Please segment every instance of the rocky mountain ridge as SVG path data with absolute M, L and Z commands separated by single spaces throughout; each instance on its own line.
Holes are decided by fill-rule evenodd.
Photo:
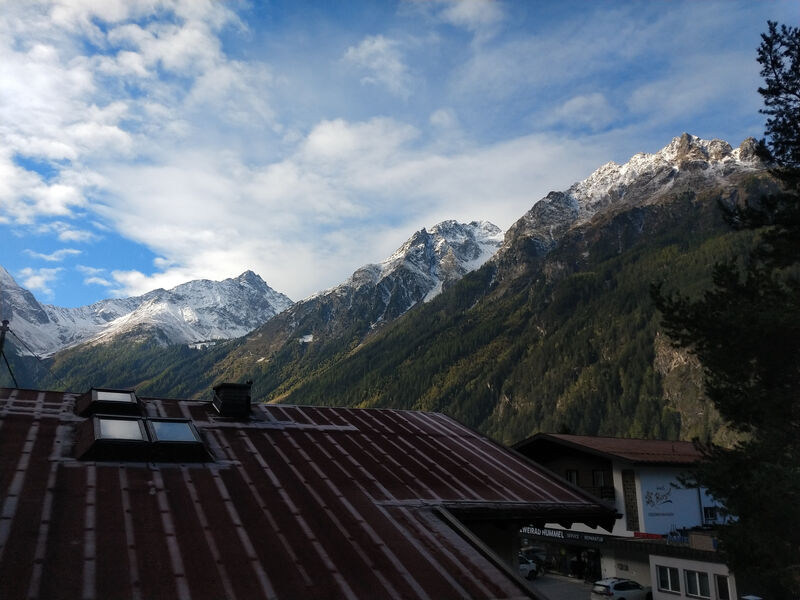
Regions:
M 469 272 L 478 268 L 493 256 L 502 243 L 503 231 L 489 222 L 458 223 L 452 219 L 416 232 L 390 256 L 380 263 L 366 265 L 358 269 L 343 283 L 298 302 L 251 334 L 241 352 L 265 360 L 290 340 L 304 344 L 334 342 L 350 343 L 359 340 L 370 331 L 401 316 L 420 302 L 429 301 Z
M 31 293 L 20 286 L 6 270 L 0 267 L 0 291 L 5 318 L 9 319 L 11 329 L 30 349 L 20 348 L 20 352 L 46 356 L 83 343 L 102 343 L 127 334 L 156 337 L 162 344 L 195 342 L 240 337 L 291 305 L 290 299 L 272 289 L 255 273 L 247 271 L 238 277 L 221 281 L 199 280 L 187 282 L 169 290 L 158 289 L 137 297 L 103 300 L 88 306 L 68 308 L 39 303 Z
M 756 154 L 757 141 L 749 137 L 736 149 L 722 139 L 707 140 L 685 133 L 654 154 L 638 153 L 622 166 L 612 161 L 595 170 L 588 178 L 573 184 L 568 190 L 551 192 L 538 202 L 507 231 L 502 248 L 495 259 L 500 260 L 511 247 L 524 241 L 524 246 L 540 256 L 549 252 L 569 229 L 586 225 L 597 219 L 605 218 L 636 206 L 657 204 L 665 196 L 716 186 L 733 187 L 727 182 L 732 175 L 757 171 L 766 167 Z
M 650 297 L 651 282 L 690 294 L 709 288 L 714 263 L 742 254 L 751 242 L 748 232 L 732 231 L 719 206 L 758 202 L 780 186 L 755 155 L 752 139 L 736 149 L 718 140 L 705 141 L 688 134 L 677 138 L 656 154 L 637 154 L 622 166 L 610 162 L 565 191 L 548 194 L 519 219 L 501 241 L 499 230 L 473 222 L 470 227 L 449 222 L 416 233 L 386 261 L 358 269 L 346 282 L 297 303 L 245 336 L 200 352 L 186 348 L 115 344 L 76 348 L 54 356 L 53 374 L 78 390 L 93 385 L 133 387 L 151 395 L 205 398 L 216 382 L 253 380 L 253 399 L 262 401 L 345 406 L 409 408 L 441 411 L 502 441 L 513 442 L 541 430 L 641 437 L 719 439 L 719 419 L 705 400 L 696 365 L 665 353 L 669 342 L 659 337 L 660 319 Z M 475 270 L 493 249 L 500 250 Z
M 625 165 L 608 164 L 563 192 L 553 192 L 538 202 L 508 231 L 496 256 L 431 300 L 381 328 L 358 345 L 347 345 L 316 355 L 312 344 L 295 344 L 295 350 L 254 365 L 244 352 L 226 356 L 221 374 L 246 373 L 253 376 L 255 396 L 265 401 L 298 404 L 406 408 L 442 411 L 500 440 L 514 442 L 538 431 L 570 430 L 581 434 L 721 440 L 720 421 L 705 399 L 696 366 L 664 364 L 664 344 L 657 343 L 661 322 L 650 295 L 651 283 L 664 283 L 666 289 L 697 293 L 709 287 L 714 263 L 741 254 L 751 241 L 749 232 L 732 231 L 720 207 L 757 202 L 780 187 L 765 164 L 756 157 L 754 140 L 746 140 L 737 150 L 719 140 L 707 141 L 685 133 L 656 154 L 637 154 Z

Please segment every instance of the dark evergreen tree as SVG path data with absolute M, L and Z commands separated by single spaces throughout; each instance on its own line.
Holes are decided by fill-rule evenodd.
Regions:
M 760 112 L 769 116 L 765 125 L 765 133 L 767 137 L 767 146 L 772 157 L 778 160 L 781 167 L 795 170 L 800 169 L 800 121 L 796 118 L 800 112 L 800 30 L 795 27 L 779 26 L 774 22 L 768 22 L 768 33 L 762 34 L 762 42 L 758 49 L 758 62 L 762 65 L 761 73 L 766 85 L 758 90 L 763 97 L 765 106 Z
M 713 287 L 697 301 L 681 295 L 666 296 L 656 287 L 654 297 L 663 315 L 663 325 L 676 344 L 694 352 L 703 366 L 706 392 L 730 427 L 743 436 L 732 449 L 706 447 L 707 459 L 694 476 L 725 504 L 734 519 L 719 531 L 729 565 L 740 580 L 754 582 L 758 591 L 770 598 L 796 598 L 800 593 L 800 201 L 797 182 L 800 156 L 800 30 L 770 22 L 757 53 L 766 85 L 760 89 L 768 118 L 762 147 L 783 187 L 755 204 L 729 209 L 729 219 L 735 227 L 756 229 L 759 233 L 754 249 L 747 255 L 714 267 Z

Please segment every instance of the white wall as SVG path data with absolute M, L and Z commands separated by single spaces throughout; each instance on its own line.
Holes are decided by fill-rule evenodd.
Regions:
M 640 495 L 640 526 L 645 533 L 666 534 L 677 528 L 689 528 L 703 524 L 703 508 L 707 506 L 720 506 L 701 488 L 684 488 L 678 480 L 683 471 L 679 468 L 659 467 L 646 467 L 637 469 L 637 485 Z
M 686 592 L 686 582 L 685 571 L 689 570 L 707 573 L 710 586 L 711 600 L 719 600 L 718 592 L 714 575 L 727 576 L 731 600 L 738 599 L 734 577 L 729 571 L 726 565 L 718 563 L 710 563 L 686 559 L 665 557 L 656 555 L 650 555 L 650 574 L 652 585 L 653 600 L 677 600 L 681 598 L 696 600 L 696 598 L 688 596 Z M 678 568 L 680 583 L 680 593 L 666 592 L 658 590 L 659 585 L 657 567 L 659 566 Z

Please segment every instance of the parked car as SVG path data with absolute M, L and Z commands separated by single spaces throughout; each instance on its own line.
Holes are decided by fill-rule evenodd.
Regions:
M 614 577 L 595 581 L 592 588 L 590 596 L 591 600 L 652 600 L 652 592 L 650 587 L 643 586 L 632 580 Z
M 522 554 L 518 554 L 519 572 L 520 576 L 530 580 L 535 579 L 543 570 L 542 565 L 538 562 L 529 558 Z

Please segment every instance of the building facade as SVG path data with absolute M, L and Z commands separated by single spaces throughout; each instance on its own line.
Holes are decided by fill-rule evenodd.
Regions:
M 687 482 L 688 470 L 703 457 L 691 442 L 628 439 L 560 434 L 538 434 L 516 445 L 515 449 L 577 487 L 594 495 L 619 513 L 609 536 L 580 524 L 568 526 L 554 522 L 541 530 L 534 528 L 523 529 L 522 536 L 530 544 L 547 544 L 552 551 L 554 567 L 562 572 L 592 580 L 608 577 L 628 578 L 652 587 L 653 598 L 673 599 L 677 597 L 724 600 L 737 597 L 735 580 L 718 554 L 712 529 L 724 519 L 723 507 L 702 488 Z

